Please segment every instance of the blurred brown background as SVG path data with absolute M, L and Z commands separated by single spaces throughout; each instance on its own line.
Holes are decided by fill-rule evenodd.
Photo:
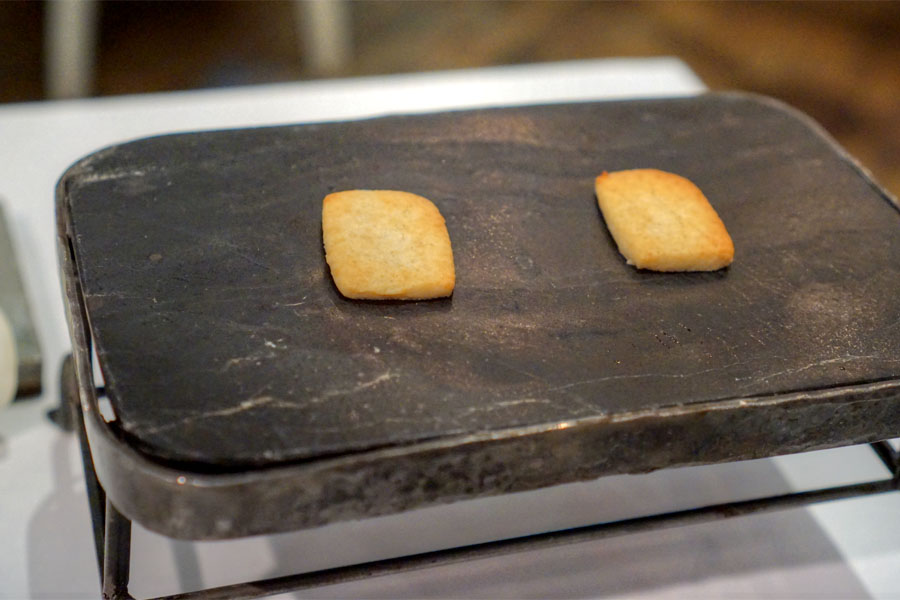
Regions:
M 812 115 L 895 194 L 900 194 L 900 3 L 896 2 L 547 2 L 357 2 L 347 4 L 348 59 L 326 76 L 352 76 L 597 57 L 673 55 L 682 58 L 712 90 L 741 89 L 776 96 Z M 124 94 L 297 80 L 322 76 L 305 58 L 295 3 L 286 1 L 228 2 L 125 2 L 108 0 L 98 3 L 94 95 Z M 0 2 L 0 102 L 39 101 L 47 94 L 42 74 L 44 26 L 48 11 L 46 2 Z

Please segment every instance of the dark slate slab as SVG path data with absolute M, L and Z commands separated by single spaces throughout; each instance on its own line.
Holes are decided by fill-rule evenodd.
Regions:
M 151 138 L 102 150 L 78 163 L 63 179 L 76 261 L 101 366 L 123 438 L 151 458 L 213 471 L 279 464 L 475 434 L 569 427 L 636 415 L 664 420 L 672 407 L 704 406 L 693 418 L 701 420 L 720 403 L 830 389 L 829 405 L 841 402 L 840 388 L 900 379 L 900 213 L 888 198 L 809 120 L 771 101 L 740 95 L 709 95 L 695 98 L 483 110 L 338 123 L 199 133 Z M 320 229 L 321 199 L 332 190 L 391 187 L 431 198 L 445 215 L 456 259 L 457 287 L 451 299 L 409 303 L 349 301 L 337 294 L 324 260 Z M 593 178 L 602 171 L 651 166 L 685 175 L 703 189 L 725 222 L 737 246 L 734 266 L 716 273 L 672 274 L 640 272 L 625 264 L 607 232 L 593 194 Z M 730 431 L 721 423 L 716 437 L 740 436 L 744 456 L 776 453 L 780 443 L 810 426 L 792 416 L 789 404 L 755 404 L 754 430 Z M 864 428 L 852 409 L 804 444 L 822 447 L 859 441 Z M 656 440 L 659 467 L 665 465 L 666 445 L 684 446 L 699 463 L 708 444 L 701 427 L 692 427 L 692 439 Z M 899 401 L 880 405 L 878 437 L 900 435 Z

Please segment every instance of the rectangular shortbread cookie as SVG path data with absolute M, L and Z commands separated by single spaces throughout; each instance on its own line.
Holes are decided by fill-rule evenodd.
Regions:
M 352 190 L 329 194 L 323 200 L 322 227 L 326 259 L 336 286 L 344 297 L 359 299 L 427 299 L 450 296 L 455 286 L 455 271 L 450 239 L 444 219 L 437 207 L 428 199 L 411 193 L 386 190 Z
M 654 169 L 635 169 L 602 174 L 596 178 L 596 196 L 606 224 L 620 251 L 628 263 L 638 268 L 660 271 L 713 271 L 731 264 L 734 254 L 733 242 L 720 218 L 700 189 L 685 177 Z

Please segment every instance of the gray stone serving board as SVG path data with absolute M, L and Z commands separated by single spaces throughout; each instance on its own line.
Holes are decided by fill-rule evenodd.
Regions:
M 556 441 L 589 422 L 594 432 L 631 423 L 617 444 L 653 454 L 650 463 L 610 447 L 580 448 L 577 454 L 617 452 L 623 464 L 584 470 L 583 476 L 772 454 L 900 435 L 900 400 L 892 383 L 900 378 L 900 214 L 890 198 L 811 121 L 774 101 L 737 94 L 712 94 L 693 98 L 493 109 L 337 123 L 184 134 L 146 139 L 105 149 L 77 163 L 61 180 L 65 214 L 92 333 L 121 438 L 151 459 L 214 472 L 287 464 L 440 440 L 522 438 L 551 431 Z M 445 215 L 454 250 L 458 281 L 452 299 L 408 303 L 347 301 L 334 288 L 323 256 L 320 227 L 321 200 L 328 192 L 352 188 L 400 189 L 430 197 Z M 733 237 L 737 253 L 732 267 L 715 273 L 653 273 L 634 270 L 620 257 L 597 208 L 592 181 L 601 171 L 656 167 L 689 177 L 706 193 Z M 675 417 L 690 425 L 675 434 L 660 425 Z

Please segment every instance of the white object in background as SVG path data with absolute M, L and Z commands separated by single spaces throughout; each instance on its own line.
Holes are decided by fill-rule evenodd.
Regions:
M 48 98 L 57 99 L 89 96 L 93 92 L 95 56 L 97 43 L 98 17 L 98 7 L 95 0 L 54 0 L 46 4 L 44 47 L 45 57 L 45 87 Z
M 53 0 L 46 5 L 44 31 L 44 74 L 46 95 L 52 99 L 89 97 L 94 91 L 100 20 L 97 0 Z M 350 5 L 344 0 L 295 0 L 296 29 L 301 46 L 302 57 L 311 73 L 318 75 L 335 75 L 347 66 L 352 56 L 352 30 L 350 20 Z
M 298 36 L 301 46 L 302 57 L 311 73 L 318 75 L 335 75 L 345 68 L 350 61 L 352 53 L 352 29 L 350 19 L 350 5 L 344 0 L 295 0 L 295 12 L 297 24 Z
M 0 409 L 11 403 L 15 396 L 17 387 L 17 374 L 18 366 L 15 339 L 12 329 L 2 309 L 0 309 Z

